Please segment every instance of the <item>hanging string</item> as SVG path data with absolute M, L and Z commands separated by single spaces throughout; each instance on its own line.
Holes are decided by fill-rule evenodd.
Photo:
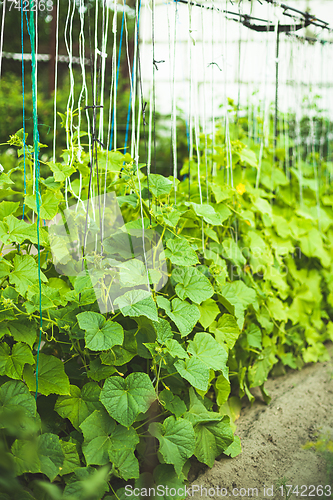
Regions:
M 123 6 L 123 10 L 121 27 L 120 38 L 118 56 L 118 60 L 116 74 L 116 76 L 115 97 L 117 97 L 118 86 L 119 78 L 120 67 L 122 48 L 123 35 L 125 22 L 125 12 L 126 0 L 124 0 Z M 110 151 L 112 149 L 113 133 L 116 119 L 115 116 L 115 109 L 114 107 L 114 112 L 112 116 L 111 131 L 109 146 Z
M 24 194 L 23 207 L 22 218 L 24 221 L 25 213 L 25 208 L 26 186 L 26 149 L 25 126 L 25 82 L 24 59 L 24 29 L 23 6 L 23 0 L 21 0 L 21 47 L 22 63 L 21 67 L 22 73 L 22 101 L 23 111 L 22 109 L 23 115 L 23 158 L 24 180 Z
M 103 150 L 104 136 L 104 96 L 105 78 L 107 53 L 106 52 L 107 48 L 108 32 L 109 10 L 110 9 L 106 8 L 106 0 L 103 0 L 102 25 L 102 47 L 100 57 L 101 55 L 101 64 L 100 75 L 101 79 L 100 86 L 101 89 L 100 94 L 100 114 L 99 127 L 98 142 Z
M 128 33 L 126 17 L 125 18 L 125 33 L 126 49 L 126 53 L 128 66 L 130 85 L 130 93 L 128 107 L 127 115 L 126 128 L 125 135 L 124 150 L 124 154 L 126 154 L 127 150 L 127 145 L 129 133 L 129 128 L 131 115 L 132 95 L 133 81 L 135 65 L 135 63 L 133 60 L 132 71 L 131 68 L 129 53 L 129 50 Z
M 38 158 L 39 152 L 39 136 L 38 127 L 37 104 L 37 91 L 36 68 L 36 60 L 35 45 L 36 37 L 35 24 L 31 0 L 30 5 L 30 28 L 29 33 L 31 49 L 32 81 L 33 122 L 33 132 L 34 154 L 35 184 L 35 193 L 37 217 L 37 240 L 38 262 L 38 273 L 39 295 L 39 311 L 40 321 L 36 363 L 36 374 L 35 378 L 36 382 L 36 387 L 35 398 L 37 401 L 38 389 L 39 359 L 42 336 L 42 329 L 43 325 L 42 316 L 42 301 L 41 278 L 41 268 L 40 245 L 40 203 L 39 180 L 39 174 L 40 176 L 39 167 L 40 167 Z
M 176 70 L 176 57 L 177 35 L 178 7 L 178 0 L 176 0 L 175 3 L 174 33 L 173 48 L 173 88 L 172 111 L 172 140 L 173 162 L 173 177 L 174 199 L 175 207 L 177 204 L 177 193 L 176 179 L 178 178 L 177 167 L 177 127 L 176 122 L 177 118 L 176 109 L 176 80 L 175 76 Z
M 152 46 L 153 68 L 153 133 L 154 155 L 154 170 L 155 174 L 157 173 L 156 160 L 156 78 L 155 71 L 157 68 L 155 54 L 155 0 L 152 0 L 152 11 L 151 9 L 152 17 Z
M 208 136 L 206 126 L 207 121 L 206 112 L 206 73 L 204 65 L 205 59 L 205 49 L 204 26 L 204 8 L 202 5 L 201 12 L 201 19 L 202 41 L 202 52 L 203 74 L 203 88 L 202 92 L 203 100 L 202 104 L 203 110 L 203 132 L 204 136 L 205 166 L 205 174 L 206 194 L 206 198 L 207 204 L 209 201 L 209 192 L 208 169 Z
M 59 0 L 57 0 L 56 11 L 56 30 L 55 62 L 54 60 L 55 68 L 54 91 L 54 96 L 53 119 L 54 117 L 53 126 L 53 155 L 52 159 L 54 163 L 56 160 L 56 139 L 57 117 L 57 96 L 58 74 L 58 61 L 59 39 Z

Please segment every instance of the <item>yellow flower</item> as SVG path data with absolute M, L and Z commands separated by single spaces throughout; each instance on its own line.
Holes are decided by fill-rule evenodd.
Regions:
M 241 183 L 239 183 L 236 188 L 237 192 L 241 195 L 242 195 L 246 192 L 245 185 Z

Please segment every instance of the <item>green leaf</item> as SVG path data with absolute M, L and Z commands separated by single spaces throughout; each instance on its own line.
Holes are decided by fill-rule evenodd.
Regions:
M 149 188 L 155 197 L 161 196 L 169 194 L 172 188 L 173 184 L 173 182 L 167 178 L 161 175 L 155 174 L 149 174 L 148 179 L 149 177 Z
M 167 339 L 165 343 L 166 348 L 169 354 L 173 357 L 177 357 L 181 359 L 189 358 L 186 352 L 183 348 L 179 343 L 179 342 L 173 339 Z
M 195 252 L 185 239 L 179 238 L 173 239 L 168 239 L 166 243 L 167 248 L 165 251 L 165 257 L 169 258 L 172 264 L 176 265 L 187 266 L 194 265 L 199 263 L 198 258 Z
M 133 372 L 124 379 L 118 376 L 112 376 L 105 381 L 100 397 L 100 400 L 110 415 L 117 421 L 123 425 L 129 427 L 135 420 L 140 412 L 144 413 L 148 410 L 152 403 L 156 398 L 156 394 L 150 378 L 147 374 L 140 372 Z
M 32 473 L 37 473 L 41 472 L 40 461 L 38 456 L 37 443 L 35 440 L 26 440 L 16 439 L 13 444 L 11 448 L 12 455 L 14 459 L 15 465 L 15 473 L 19 476 L 27 472 Z
M 34 321 L 30 321 L 25 317 L 21 316 L 21 321 L 11 321 L 8 325 L 9 330 L 15 341 L 20 342 L 24 342 L 32 348 L 36 340 L 37 334 L 37 326 Z
M 200 317 L 199 321 L 200 323 L 205 329 L 209 327 L 214 321 L 216 317 L 220 312 L 220 310 L 216 302 L 212 299 L 206 299 L 202 304 L 198 306 L 198 308 L 200 312 Z
M 230 446 L 234 439 L 232 430 L 230 424 L 230 420 L 228 416 L 224 416 L 220 422 L 214 422 L 196 425 L 194 429 L 195 433 L 195 439 L 196 443 L 195 450 L 195 456 L 200 462 L 204 463 L 210 467 L 214 465 L 215 458 L 223 452 Z
M 198 216 L 203 218 L 204 221 L 215 226 L 223 225 L 221 223 L 221 219 L 214 209 L 211 205 L 205 203 L 203 204 L 197 204 L 192 202 L 191 204 L 195 212 Z
M 46 396 L 50 394 L 69 395 L 70 391 L 69 379 L 64 370 L 64 365 L 61 360 L 51 355 L 47 355 L 43 353 L 40 353 L 39 358 L 38 387 L 38 392 Z M 30 391 L 35 392 L 36 390 L 36 379 L 35 374 L 31 366 L 27 365 L 26 364 L 23 375 Z
M 216 395 L 216 401 L 218 406 L 221 406 L 227 401 L 230 394 L 231 389 L 229 380 L 226 379 L 222 373 L 221 375 L 219 375 L 215 383 Z
M 188 352 L 201 361 L 210 369 L 217 370 L 221 370 L 227 380 L 228 378 L 228 369 L 226 364 L 228 357 L 227 353 L 223 347 L 208 333 L 204 332 L 196 333 L 193 340 L 189 342 L 188 348 Z
M 85 384 L 81 391 L 77 386 L 73 385 L 70 386 L 70 396 L 59 396 L 54 408 L 57 413 L 63 418 L 68 418 L 74 427 L 78 430 L 80 425 L 90 414 L 96 410 L 103 408 L 99 400 L 101 390 L 97 383 L 91 382 Z
M 59 199 L 56 198 L 54 193 L 48 190 L 42 197 L 40 208 L 40 218 L 43 219 L 50 220 L 54 218 L 58 212 Z M 35 195 L 30 195 L 25 197 L 25 204 L 30 208 L 37 214 L 36 199 Z
M 138 460 L 133 452 L 130 453 L 125 449 L 115 451 L 109 450 L 109 459 L 114 465 L 119 474 L 123 479 L 127 481 L 128 479 L 135 478 L 139 478 L 139 464 Z
M 161 274 L 157 270 L 153 269 L 148 269 L 148 274 L 146 268 L 144 264 L 141 260 L 136 259 L 132 259 L 119 265 L 120 271 L 119 276 L 121 285 L 125 287 L 135 286 L 142 285 L 148 285 L 148 276 L 150 283 L 157 284 L 161 279 Z
M 183 480 L 178 477 L 172 465 L 161 464 L 156 466 L 153 472 L 153 476 L 155 480 L 156 485 L 164 485 L 163 496 L 160 491 L 158 495 L 161 500 L 183 500 L 185 497 L 185 491 L 184 484 Z M 164 487 L 168 485 L 168 489 Z M 169 494 L 174 493 L 175 490 L 176 494 Z
M 241 281 L 237 281 L 231 283 L 224 286 L 221 291 L 222 295 L 221 301 L 224 306 L 228 309 L 230 313 L 235 314 L 239 328 L 242 329 L 244 324 L 244 313 L 247 308 L 250 304 L 256 305 L 256 293 L 254 289 L 248 287 Z
M 157 303 L 160 308 L 164 309 L 167 315 L 176 325 L 180 332 L 182 337 L 191 333 L 194 327 L 198 321 L 200 317 L 200 313 L 196 305 L 190 304 L 186 301 L 183 301 L 177 298 L 173 299 L 171 304 L 167 298 L 157 296 Z M 170 309 L 172 304 L 172 310 Z
M 110 491 L 107 482 L 109 478 L 109 467 L 107 466 L 97 469 L 89 466 L 87 467 L 80 467 L 74 471 L 74 475 L 65 487 L 63 495 L 63 499 L 74 500 L 86 499 L 93 500 L 99 500 L 104 497 L 105 492 Z
M 56 434 L 46 433 L 38 436 L 38 455 L 40 462 L 40 471 L 48 477 L 52 482 L 61 471 L 61 467 L 63 466 L 65 456 L 64 455 L 59 438 Z
M 247 163 L 249 165 L 253 167 L 258 167 L 258 161 L 254 151 L 253 151 L 249 149 L 242 149 L 241 151 L 237 153 L 243 163 Z
M 121 345 L 124 339 L 124 335 L 122 326 L 115 322 L 109 320 L 107 321 L 104 316 L 98 313 L 90 311 L 86 311 L 78 314 L 77 316 L 78 323 L 81 329 L 85 330 L 85 346 L 93 351 L 105 351 L 117 345 Z
M 177 418 L 182 416 L 187 410 L 185 403 L 178 396 L 173 394 L 170 390 L 164 389 L 159 395 L 159 400 L 162 405 L 169 411 L 174 414 Z
M 73 442 L 60 440 L 61 446 L 64 456 L 64 460 L 63 464 L 60 468 L 59 474 L 62 476 L 71 473 L 80 466 L 80 460 L 79 455 L 77 449 L 77 445 Z
M 213 332 L 217 341 L 223 346 L 227 346 L 230 349 L 232 349 L 236 342 L 240 334 L 240 330 L 234 316 L 228 314 L 224 314 L 218 321 L 218 322 L 213 324 L 210 328 L 210 332 Z
M 20 202 L 16 202 L 2 201 L 0 204 L 0 220 L 2 220 L 10 215 L 15 213 L 17 210 L 20 204 Z
M 127 292 L 123 295 L 117 298 L 114 302 L 115 305 L 117 305 L 124 316 L 138 317 L 139 316 L 145 316 L 154 321 L 158 321 L 157 310 L 156 305 L 149 291 L 141 290 L 132 290 Z
M 160 317 L 158 322 L 153 322 L 153 325 L 155 329 L 157 337 L 157 341 L 161 344 L 165 344 L 166 340 L 172 339 L 173 335 L 170 324 L 168 321 Z
M 75 168 L 72 166 L 64 164 L 51 162 L 48 162 L 48 165 L 53 173 L 54 173 L 54 178 L 56 182 L 61 182 L 68 178 L 71 174 L 75 172 Z
M 183 299 L 189 298 L 197 304 L 199 304 L 213 296 L 214 290 L 207 277 L 202 274 L 198 269 L 191 267 L 185 268 L 177 268 L 172 271 L 172 278 L 178 283 L 175 288 L 176 293 L 180 299 L 185 300 Z
M 262 346 L 261 342 L 262 336 L 261 331 L 259 327 L 253 323 L 246 330 L 247 339 L 249 346 L 252 347 L 257 348 L 261 350 Z
M 95 358 L 97 359 L 92 360 L 89 365 L 89 370 L 87 373 L 88 377 L 92 379 L 93 380 L 98 382 L 107 378 L 116 372 L 116 369 L 112 366 L 105 365 L 101 363 L 101 359 L 99 358 Z
M 241 443 L 239 436 L 235 435 L 234 437 L 234 441 L 225 449 L 223 453 L 226 455 L 231 457 L 232 458 L 236 457 L 238 455 L 242 452 Z
M 162 215 L 164 223 L 168 226 L 173 228 L 176 227 L 179 221 L 181 214 L 182 213 L 177 210 L 173 210 L 171 211 L 163 212 L 163 215 Z
M 253 365 L 248 368 L 248 379 L 250 384 L 250 388 L 261 386 L 267 379 L 269 373 L 272 367 L 277 360 L 272 351 L 271 345 L 264 349 Z
M 182 469 L 187 459 L 193 455 L 195 447 L 195 440 L 194 431 L 192 425 L 189 421 L 182 419 L 177 420 L 172 415 L 164 420 L 163 424 L 161 423 L 153 423 L 149 425 L 149 432 L 158 439 L 160 444 L 159 451 L 162 455 L 165 462 L 169 464 L 173 464 L 178 477 L 180 477 L 182 473 Z
M 33 243 L 37 243 L 37 233 L 36 226 L 29 224 L 22 220 L 18 219 L 12 215 L 11 215 L 6 218 L 5 222 L 0 223 L 0 239 L 4 244 L 15 243 L 22 244 L 24 240 L 28 240 Z
M 23 382 L 19 381 L 15 381 L 11 380 L 3 384 L 0 388 L 0 423 L 2 419 L 5 412 L 15 411 L 23 409 L 29 417 L 35 418 L 36 414 L 36 402 L 34 397 L 30 393 L 27 387 Z
M 222 420 L 223 416 L 216 412 L 208 411 L 206 407 L 203 402 L 203 398 L 199 397 L 195 392 L 193 388 L 190 388 L 189 392 L 190 400 L 190 408 L 186 413 L 184 417 L 191 422 L 194 427 L 199 423 L 204 424 L 211 422 L 218 422 Z
M 198 358 L 193 356 L 193 357 L 184 360 L 179 360 L 174 363 L 174 365 L 178 373 L 194 387 L 199 390 L 207 391 L 208 387 L 209 379 L 209 370 L 205 364 Z
M 32 365 L 34 364 L 34 359 L 31 350 L 27 344 L 21 343 L 17 343 L 13 345 L 12 352 L 10 352 L 10 347 L 4 342 L 0 347 L 0 375 L 6 375 L 11 378 L 18 380 L 22 378 L 22 374 L 25 363 Z
M 16 288 L 20 295 L 25 296 L 26 293 L 29 286 L 33 286 L 38 280 L 38 268 L 37 264 L 35 260 L 32 256 L 28 255 L 15 255 L 13 261 L 14 267 L 11 271 L 9 279 L 10 283 L 15 285 Z M 47 281 L 45 276 L 41 271 L 41 277 L 42 281 Z
M 222 256 L 226 258 L 238 266 L 241 267 L 245 265 L 246 261 L 239 247 L 232 238 L 228 238 L 224 240 L 223 240 L 222 244 L 224 251 Z
M 100 465 L 108 464 L 110 460 L 115 463 L 118 468 L 121 460 L 122 463 L 124 459 L 117 455 L 120 452 L 124 452 L 135 460 L 137 471 L 138 474 L 138 462 L 134 455 L 134 451 L 139 441 L 139 437 L 133 427 L 127 428 L 121 425 L 117 425 L 115 421 L 109 416 L 105 410 L 99 411 L 95 410 L 80 426 L 82 430 L 84 437 L 83 451 L 87 464 Z M 139 475 L 123 477 L 126 480 Z M 116 460 L 111 460 L 113 456 Z

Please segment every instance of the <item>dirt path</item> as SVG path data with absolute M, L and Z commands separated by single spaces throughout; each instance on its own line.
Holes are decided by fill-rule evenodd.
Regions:
M 286 477 L 286 484 L 299 485 L 299 496 L 294 495 L 290 498 L 327 498 L 328 487 L 321 495 L 309 488 L 310 485 L 327 485 L 327 462 L 311 449 L 305 450 L 301 448 L 306 442 L 317 440 L 317 430 L 333 432 L 333 359 L 329 362 L 306 366 L 300 371 L 291 371 L 285 375 L 268 381 L 265 385 L 272 398 L 271 403 L 267 406 L 260 399 L 256 400 L 252 407 L 246 405 L 237 421 L 236 434 L 240 435 L 243 453 L 234 459 L 224 458 L 215 462 L 213 469 L 204 468 L 197 478 L 193 478 L 191 485 L 207 488 L 207 496 L 213 499 L 218 498 L 238 496 L 244 498 L 288 498 L 282 492 L 277 483 Z M 201 489 L 192 496 L 197 499 L 206 497 L 206 491 Z M 258 488 L 258 496 L 255 491 L 251 492 L 247 488 Z M 330 349 L 331 357 L 333 353 L 332 345 Z M 232 493 L 233 488 L 239 489 Z M 266 489 L 273 486 L 273 490 Z

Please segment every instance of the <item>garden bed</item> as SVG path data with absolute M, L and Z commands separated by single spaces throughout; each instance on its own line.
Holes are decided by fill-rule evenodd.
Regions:
M 265 405 L 260 396 L 259 392 L 253 391 L 258 396 L 252 406 L 245 401 L 237 425 L 236 434 L 240 435 L 243 453 L 231 460 L 226 457 L 216 461 L 213 468 L 201 467 L 200 471 L 192 469 L 191 485 L 198 485 L 204 488 L 226 488 L 229 494 L 233 488 L 245 488 L 258 488 L 258 498 L 285 498 L 286 494 L 282 497 L 280 485 L 285 479 L 285 484 L 299 485 L 299 497 L 301 486 L 332 484 L 332 474 L 330 479 L 326 471 L 329 465 L 323 455 L 315 453 L 313 449 L 301 449 L 306 443 L 318 441 L 318 434 L 333 434 L 333 349 L 330 345 L 331 362 L 306 365 L 301 371 L 288 370 L 286 375 L 270 378 L 265 385 L 272 398 L 270 405 Z M 267 495 L 267 488 L 273 486 L 273 496 Z M 199 498 L 201 491 L 193 496 Z M 266 496 L 263 492 L 266 484 Z M 245 498 L 250 498 L 247 491 Z M 297 498 L 295 494 L 289 498 Z M 217 498 L 218 494 L 211 497 Z M 324 493 L 323 498 L 327 498 Z

